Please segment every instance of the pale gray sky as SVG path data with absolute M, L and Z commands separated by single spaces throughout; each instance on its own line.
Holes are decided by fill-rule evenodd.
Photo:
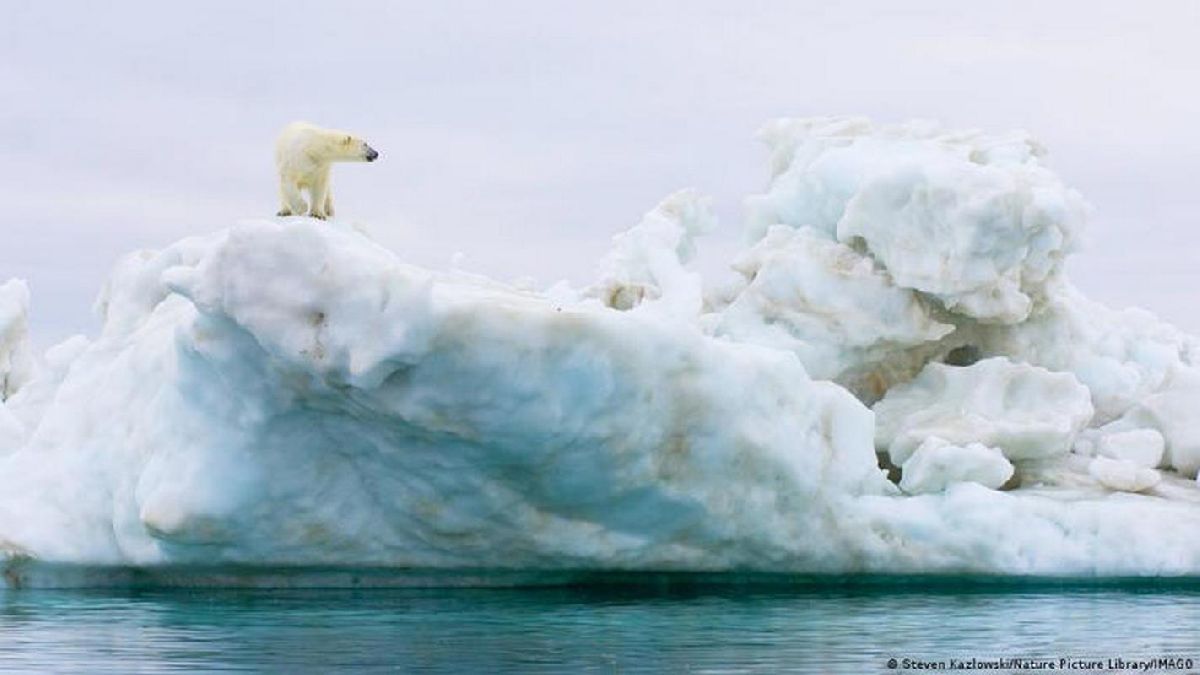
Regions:
M 33 287 L 33 329 L 41 346 L 74 332 L 95 332 L 91 303 L 117 256 L 276 211 L 271 148 L 277 129 L 294 118 L 355 130 L 384 154 L 377 164 L 338 166 L 334 178 L 340 215 L 366 223 L 376 238 L 409 261 L 442 268 L 460 250 L 467 269 L 506 278 L 587 280 L 611 237 L 676 188 L 693 186 L 713 196 L 723 223 L 701 258 L 713 267 L 739 239 L 742 197 L 765 186 L 766 156 L 752 135 L 770 117 L 861 113 L 884 123 L 919 117 L 990 130 L 1029 129 L 1051 149 L 1050 163 L 1097 207 L 1087 250 L 1072 263 L 1073 278 L 1093 297 L 1116 306 L 1143 305 L 1189 330 L 1200 332 L 1200 233 L 1197 229 L 1200 97 L 1196 91 L 1200 49 L 1200 2 L 722 2 L 701 0 L 572 2 L 53 2 L 4 0 L 0 44 L 0 278 L 24 277 Z

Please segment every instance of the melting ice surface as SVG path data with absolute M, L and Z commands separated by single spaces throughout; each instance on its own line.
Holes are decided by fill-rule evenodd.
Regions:
M 972 573 L 1076 575 L 1180 575 L 1200 573 L 1200 414 L 1199 343 L 1141 310 L 1115 311 L 1085 299 L 1062 274 L 1089 211 L 1082 198 L 1043 166 L 1040 146 L 1023 134 L 990 135 L 921 124 L 878 127 L 858 118 L 774 121 L 762 133 L 772 152 L 768 190 L 748 199 L 747 248 L 731 260 L 735 280 L 709 284 L 687 266 L 698 237 L 715 225 L 705 199 L 690 190 L 671 195 L 615 241 L 594 285 L 534 292 L 476 276 L 416 268 L 344 223 L 297 218 L 255 221 L 128 256 L 118 264 L 96 304 L 104 326 L 94 340 L 76 336 L 35 358 L 24 331 L 30 293 L 19 280 L 0 286 L 0 539 L 10 584 L 30 565 L 299 565 L 450 569 L 748 571 L 822 573 Z

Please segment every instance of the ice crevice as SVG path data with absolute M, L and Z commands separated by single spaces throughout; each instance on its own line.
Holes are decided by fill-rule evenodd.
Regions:
M 591 285 L 537 291 L 456 271 L 416 268 L 348 223 L 295 218 L 252 220 L 124 258 L 116 265 L 96 305 L 102 328 L 36 355 L 28 340 L 29 291 L 20 280 L 0 284 L 0 549 L 9 561 L 143 566 L 206 563 L 460 568 L 1139 575 L 1200 573 L 1200 543 L 1185 533 L 1200 525 L 1200 373 L 1196 340 L 1141 310 L 1113 310 L 1089 300 L 1064 277 L 1063 263 L 1076 247 L 1090 207 L 1045 166 L 1045 151 L 1027 135 L 955 131 L 928 122 L 894 125 L 830 118 L 777 120 L 763 128 L 772 166 L 766 190 L 747 199 L 746 246 L 730 260 L 731 277 L 715 284 L 690 265 L 699 239 L 717 225 L 708 200 L 693 189 L 672 194 L 614 240 Z

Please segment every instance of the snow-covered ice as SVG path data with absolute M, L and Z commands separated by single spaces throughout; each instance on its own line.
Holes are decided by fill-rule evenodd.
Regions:
M 878 396 L 886 390 L 887 382 L 879 373 L 893 367 L 915 367 L 897 353 L 931 343 L 935 344 L 955 328 L 932 317 L 930 306 L 913 290 L 896 286 L 887 273 L 868 257 L 807 227 L 795 229 L 777 224 L 758 242 L 732 263 L 744 280 L 744 286 L 720 313 L 715 333 L 739 341 L 756 343 L 795 353 L 814 377 L 833 379 L 857 392 Z
M 990 448 L 980 443 L 970 443 L 965 446 L 956 446 L 934 435 L 925 439 L 903 463 L 900 488 L 908 494 L 932 493 L 941 492 L 954 483 L 973 482 L 994 489 L 999 489 L 1011 479 L 1014 473 L 1014 467 L 998 448 Z
M 653 307 L 683 320 L 694 320 L 700 316 L 703 304 L 703 287 L 700 275 L 686 267 L 695 253 L 695 238 L 715 228 L 717 222 L 707 198 L 689 189 L 672 194 L 644 216 L 637 225 L 614 237 L 612 249 L 600 262 L 600 281 L 591 290 L 591 295 L 598 296 L 609 307 L 626 311 L 640 305 L 644 308 Z
M 1200 374 L 1197 341 L 1139 310 L 1114 311 L 1088 300 L 1063 276 L 1063 260 L 1076 246 L 1089 207 L 1044 166 L 1044 151 L 1026 135 L 957 132 L 926 123 L 879 127 L 859 118 L 773 121 L 762 133 L 773 154 L 767 191 L 748 200 L 747 246 L 730 261 L 731 281 L 708 285 L 689 260 L 715 222 L 706 198 L 690 189 L 673 194 L 615 240 L 592 285 L 576 289 L 562 282 L 543 292 L 466 273 L 415 268 L 349 223 L 295 218 L 247 221 L 120 260 L 95 305 L 103 325 L 93 338 L 77 336 L 33 359 L 27 336 L 28 291 L 19 280 L 0 286 L 0 536 L 10 584 L 36 563 L 159 566 L 182 564 L 319 565 L 453 569 L 864 572 L 1139 575 L 1200 573 L 1200 541 L 1182 534 L 1200 526 Z
M 876 443 L 889 453 L 892 463 L 901 464 L 928 438 L 935 437 L 954 443 L 978 442 L 1000 449 L 1010 461 L 1041 459 L 1067 454 L 1077 435 L 1093 416 L 1093 409 L 1087 389 L 1068 373 L 1054 373 L 1039 367 L 1012 362 L 1003 357 L 992 357 L 963 367 L 931 362 L 913 381 L 893 387 L 874 407 L 876 415 Z
M 1159 483 L 1161 479 L 1160 473 L 1153 469 L 1143 467 L 1129 460 L 1112 459 L 1105 457 L 1096 457 L 1088 464 L 1088 470 L 1091 475 L 1104 486 L 1115 490 L 1131 492 L 1140 492 L 1153 487 Z
M 1118 421 L 1095 430 L 1085 439 L 1081 438 L 1077 441 L 1076 450 L 1079 454 L 1093 455 L 1131 462 L 1136 465 L 1147 468 L 1155 468 L 1160 465 L 1164 456 L 1165 441 L 1161 433 L 1152 428 L 1136 428 L 1122 431 L 1123 421 Z
M 772 148 L 774 180 L 768 193 L 751 199 L 751 231 L 761 231 L 775 224 L 814 227 L 841 242 L 862 245 L 901 287 L 921 291 L 959 314 L 992 322 L 1015 323 L 1028 317 L 1047 280 L 1059 272 L 1064 255 L 1071 251 L 1087 209 L 1084 201 L 1041 164 L 1042 148 L 1023 133 L 992 137 L 975 132 L 948 132 L 931 123 L 875 128 L 864 119 L 785 119 L 769 124 L 761 134 Z

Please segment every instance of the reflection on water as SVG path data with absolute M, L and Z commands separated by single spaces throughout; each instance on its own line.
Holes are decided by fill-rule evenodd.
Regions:
M 1200 593 L 1194 587 L 1027 587 L 957 588 L 944 584 L 931 590 L 917 586 L 841 588 L 765 588 L 714 586 L 636 588 L 375 590 L 286 590 L 0 591 L 0 670 L 75 670 L 93 672 L 246 670 L 327 672 L 348 668 L 447 673 L 626 672 L 883 672 L 888 658 L 1081 657 L 1200 656 Z

